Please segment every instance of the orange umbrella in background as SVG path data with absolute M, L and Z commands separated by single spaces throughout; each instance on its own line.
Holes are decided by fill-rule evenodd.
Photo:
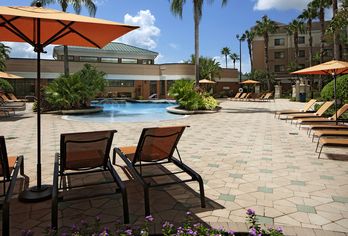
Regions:
M 113 40 L 139 27 L 137 27 L 100 19 L 73 14 L 68 13 L 51 9 L 42 8 L 39 0 L 36 7 L 16 7 L 0 6 L 0 41 L 22 42 L 26 42 L 33 46 L 34 50 L 37 54 L 37 80 L 36 84 L 37 110 L 40 111 L 40 75 L 40 54 L 44 52 L 44 48 L 51 44 L 55 44 L 92 47 L 101 48 Z M 41 121 L 40 112 L 37 112 L 37 185 L 21 193 L 20 198 L 27 201 L 39 201 L 51 197 L 51 186 L 41 184 Z
M 336 77 L 343 74 L 348 74 L 348 62 L 344 61 L 333 60 L 323 63 L 310 67 L 299 70 L 291 73 L 292 74 L 301 74 L 322 75 L 330 75 L 333 77 L 334 81 L 334 94 L 335 104 L 336 120 L 336 124 L 338 123 L 337 118 L 337 107 L 336 86 Z
M 246 80 L 240 83 L 241 84 L 260 84 L 260 82 L 259 81 L 251 80 Z

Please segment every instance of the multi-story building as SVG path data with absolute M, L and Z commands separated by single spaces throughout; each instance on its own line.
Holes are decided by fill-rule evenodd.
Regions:
M 274 73 L 276 81 L 277 80 L 293 77 L 287 72 L 290 65 L 295 62 L 295 53 L 294 36 L 289 34 L 287 30 L 287 25 L 277 22 L 278 28 L 276 32 L 277 33 L 269 34 L 269 60 L 270 72 Z M 266 70 L 264 55 L 264 41 L 263 37 L 257 36 L 253 41 L 252 46 L 252 50 L 254 69 L 257 70 Z M 298 68 L 304 68 L 309 66 L 309 35 L 307 31 L 304 33 L 299 33 L 298 40 L 298 45 L 299 49 L 298 56 Z M 313 46 L 313 56 L 320 52 L 320 42 L 321 31 L 319 22 L 313 22 L 312 28 Z M 332 38 L 325 36 L 324 61 L 328 61 L 333 59 L 333 49 Z M 348 60 L 348 45 L 342 48 L 343 55 L 343 59 Z M 304 28 L 306 28 L 305 24 Z
M 154 93 L 160 98 L 166 98 L 170 85 L 176 80 L 184 78 L 194 79 L 194 65 L 190 64 L 177 63 L 165 64 L 155 64 L 154 61 L 159 53 L 128 45 L 119 43 L 110 43 L 102 49 L 89 48 L 83 47 L 68 47 L 69 63 L 70 74 L 81 69 L 85 63 L 93 64 L 97 69 L 106 73 L 106 77 L 108 84 L 106 88 L 106 94 L 119 97 L 129 97 L 136 98 L 140 97 L 147 98 Z M 36 71 L 36 59 L 11 58 L 6 63 L 8 72 L 24 77 L 24 79 L 16 80 L 11 81 L 14 86 L 17 97 L 18 96 L 34 95 L 35 91 Z M 41 72 L 42 84 L 46 85 L 64 73 L 63 50 L 63 46 L 56 46 L 53 51 L 54 60 L 41 60 Z M 219 78 L 215 78 L 216 83 L 215 88 L 215 92 L 224 91 L 229 92 L 237 90 L 239 86 L 238 71 L 234 69 L 222 69 Z

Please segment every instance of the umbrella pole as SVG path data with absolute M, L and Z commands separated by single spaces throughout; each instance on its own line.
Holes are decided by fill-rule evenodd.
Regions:
M 335 107 L 335 121 L 336 125 L 338 125 L 337 110 L 337 102 L 336 89 L 336 85 L 337 87 L 336 82 L 336 76 L 334 72 L 332 75 L 332 76 L 334 80 L 334 91 Z
M 43 49 L 40 40 L 41 34 L 40 36 L 41 31 L 40 24 L 40 19 L 36 19 L 36 24 L 37 42 L 34 50 L 36 51 L 37 55 L 37 79 L 36 86 L 37 108 L 37 186 L 34 186 L 21 192 L 19 196 L 19 199 L 24 202 L 37 202 L 45 200 L 51 198 L 52 192 L 52 185 L 42 185 L 41 182 L 41 90 L 40 92 L 41 86 L 41 60 L 40 55 Z

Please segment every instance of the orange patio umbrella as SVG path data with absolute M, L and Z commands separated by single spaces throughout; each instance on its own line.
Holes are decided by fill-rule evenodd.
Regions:
M 91 47 L 102 48 L 108 43 L 117 38 L 138 27 L 95 18 L 78 15 L 41 7 L 39 0 L 35 7 L 0 6 L 0 41 L 22 42 L 26 42 L 33 46 L 34 51 L 37 53 L 37 72 L 36 95 L 38 99 L 37 110 L 40 111 L 40 54 L 44 53 L 44 49 L 47 45 L 54 44 Z M 41 184 L 41 123 L 40 112 L 37 112 L 37 185 L 21 193 L 20 198 L 27 201 L 39 201 L 51 197 L 51 186 Z
M 0 71 L 0 78 L 7 79 L 23 79 L 23 77 L 16 75 L 5 72 Z
M 259 81 L 251 80 L 246 80 L 240 83 L 241 84 L 260 84 L 260 82 Z
M 207 79 L 206 79 L 199 80 L 199 83 L 202 84 L 214 84 L 217 82 L 210 80 Z
M 327 62 L 326 62 L 310 67 L 299 70 L 291 73 L 292 74 L 302 74 L 323 75 L 330 75 L 333 77 L 334 81 L 334 96 L 335 102 L 336 120 L 336 124 L 338 123 L 337 118 L 337 107 L 336 86 L 336 77 L 343 74 L 347 74 L 348 72 L 348 62 L 344 61 L 332 60 Z

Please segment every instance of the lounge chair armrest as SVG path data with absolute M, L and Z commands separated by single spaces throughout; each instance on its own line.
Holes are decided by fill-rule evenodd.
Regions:
M 51 213 L 51 228 L 53 229 L 57 229 L 58 227 L 58 190 L 59 166 L 59 162 L 60 154 L 56 152 L 55 157 L 54 167 L 53 176 L 53 180 L 52 199 L 52 203 L 51 208 L 52 206 Z
M 6 194 L 2 208 L 2 219 L 3 235 L 9 235 L 9 223 L 10 225 L 9 218 L 10 206 L 10 202 L 15 186 L 18 174 L 23 162 L 23 156 L 18 156 L 16 161 L 16 165 L 14 171 L 13 171 L 9 186 Z

